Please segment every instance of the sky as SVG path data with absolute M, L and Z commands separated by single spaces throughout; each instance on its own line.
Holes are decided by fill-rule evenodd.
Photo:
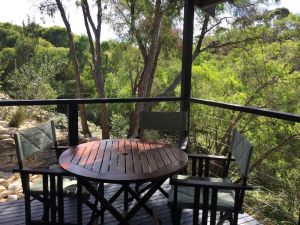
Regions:
M 54 19 L 47 18 L 45 24 L 43 24 L 37 5 L 38 0 L 0 0 L 1 5 L 0 10 L 0 22 L 10 22 L 15 24 L 22 25 L 23 21 L 27 22 L 28 15 L 38 23 L 44 26 L 54 26 L 52 25 L 64 26 L 63 22 L 58 13 Z M 77 34 L 85 34 L 85 29 L 84 25 L 81 11 L 75 7 L 74 5 L 68 13 L 68 14 L 73 32 Z M 292 13 L 300 14 L 300 0 L 281 0 L 280 7 L 285 7 L 289 9 Z M 102 40 L 116 39 L 117 36 L 109 25 L 104 23 L 102 26 L 101 39 Z M 273 8 L 276 6 L 271 6 L 269 7 Z

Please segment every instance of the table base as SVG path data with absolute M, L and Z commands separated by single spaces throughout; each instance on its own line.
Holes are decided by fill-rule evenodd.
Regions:
M 154 224 L 158 225 L 160 222 L 156 215 L 156 213 L 145 204 L 151 197 L 161 186 L 167 179 L 169 177 L 162 177 L 153 181 L 149 187 L 149 189 L 144 191 L 144 195 L 142 197 L 137 193 L 131 188 L 130 188 L 129 184 L 122 184 L 122 187 L 108 200 L 104 197 L 104 193 L 97 190 L 90 183 L 87 179 L 81 178 L 78 177 L 78 182 L 79 186 L 84 186 L 95 198 L 95 199 L 101 203 L 101 207 L 99 211 L 96 207 L 93 212 L 93 218 L 91 220 L 90 224 L 93 224 L 94 220 L 98 220 L 96 219 L 100 216 L 102 219 L 104 215 L 104 211 L 108 210 L 119 222 L 122 225 L 127 225 L 132 218 L 138 211 L 139 209 L 144 208 L 154 220 Z M 125 213 L 121 214 L 112 204 L 124 191 L 125 198 L 124 205 L 124 209 Z M 128 209 L 128 194 L 130 194 L 137 202 L 132 208 Z M 78 199 L 81 199 L 80 196 L 78 196 Z M 80 208 L 80 201 L 78 205 Z M 79 195 L 81 194 L 78 192 Z

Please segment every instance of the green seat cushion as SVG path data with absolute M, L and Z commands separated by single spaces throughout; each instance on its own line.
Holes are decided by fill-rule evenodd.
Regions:
M 195 188 L 193 187 L 182 186 L 178 186 L 177 199 L 177 206 L 178 208 L 187 209 L 193 209 L 194 207 L 194 196 Z M 218 190 L 217 205 L 217 209 L 221 211 L 230 211 L 234 210 L 234 201 L 235 195 L 234 191 L 230 190 Z M 174 187 L 172 186 L 169 194 L 169 198 L 168 205 L 171 206 L 174 202 Z M 203 190 L 201 187 L 200 192 L 200 208 L 204 207 L 203 206 Z M 209 191 L 209 198 L 208 207 L 210 210 L 211 206 L 211 188 Z M 225 179 L 219 178 L 224 182 L 232 182 L 228 179 Z M 217 181 L 218 177 L 213 180 Z

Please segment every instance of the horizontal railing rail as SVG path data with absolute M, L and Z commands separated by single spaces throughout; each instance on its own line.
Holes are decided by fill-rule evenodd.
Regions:
M 213 101 L 209 100 L 194 98 L 190 98 L 190 102 L 197 103 L 205 105 L 212 106 L 220 108 L 229 109 L 231 110 L 244 112 L 252 114 L 264 116 L 274 118 L 285 120 L 293 122 L 300 122 L 300 115 L 295 114 L 291 113 L 281 112 L 270 110 L 249 106 L 243 106 L 235 104 L 226 103 Z
M 84 99 L 58 99 L 36 100 L 4 100 L 0 101 L 0 106 L 14 106 L 45 105 L 57 105 L 76 104 L 87 104 L 108 103 L 126 103 L 147 102 L 151 102 L 172 101 L 179 101 L 183 100 L 182 98 L 178 97 L 147 97 L 143 98 L 106 98 Z
M 4 100 L 0 101 L 0 106 L 21 106 L 44 105 L 68 105 L 68 119 L 69 145 L 78 145 L 78 104 L 95 104 L 118 103 L 126 103 L 149 102 L 159 102 L 182 101 L 186 99 L 178 97 L 144 97 L 142 98 L 106 98 L 84 99 L 56 99 L 34 100 Z M 190 98 L 186 100 L 192 103 L 196 103 L 211 106 L 238 111 L 245 112 L 249 113 L 268 117 L 281 119 L 293 122 L 300 122 L 300 115 L 290 113 L 280 112 L 253 107 L 248 106 L 244 106 L 208 100 L 195 98 Z
M 125 103 L 148 102 L 175 101 L 181 101 L 184 99 L 180 97 L 146 97 L 142 98 L 107 98 L 85 99 L 58 99 L 36 100 L 4 100 L 0 101 L 0 106 L 12 106 L 45 105 L 54 105 L 77 104 L 86 104 L 109 103 Z M 296 114 L 264 109 L 256 107 L 248 106 L 243 106 L 235 104 L 226 103 L 214 101 L 203 99 L 194 98 L 190 98 L 190 102 L 195 103 L 216 107 L 249 113 L 268 117 L 281 119 L 293 122 L 300 122 L 300 115 Z

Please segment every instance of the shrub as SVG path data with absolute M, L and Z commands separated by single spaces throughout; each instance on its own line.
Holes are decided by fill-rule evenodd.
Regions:
M 15 114 L 11 119 L 9 122 L 9 126 L 12 127 L 20 127 L 20 126 L 24 121 L 26 117 L 26 112 L 24 108 L 23 107 L 19 107 Z

